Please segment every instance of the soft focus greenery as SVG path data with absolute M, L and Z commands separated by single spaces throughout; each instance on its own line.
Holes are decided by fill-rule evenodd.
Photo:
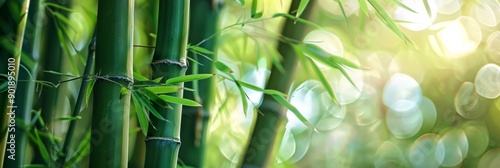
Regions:
M 107 110 L 110 106 L 95 101 L 109 93 L 121 99 L 130 101 L 111 105 L 122 108 L 130 105 L 129 124 L 124 123 L 119 126 L 129 125 L 128 134 L 114 139 L 127 139 L 127 143 L 119 144 L 128 156 L 128 167 L 144 167 L 146 152 L 145 135 L 159 127 L 150 121 L 162 122 L 163 111 L 153 111 L 163 103 L 178 106 L 203 106 L 202 110 L 211 112 L 207 127 L 203 167 L 240 167 L 257 115 L 266 115 L 258 108 L 265 94 L 285 98 L 292 105 L 278 101 L 282 106 L 288 108 L 286 125 L 275 146 L 275 160 L 271 154 L 271 167 L 500 167 L 500 0 L 312 0 L 307 4 L 302 0 L 298 8 L 289 10 L 292 0 L 213 0 L 211 4 L 219 18 L 216 33 L 204 40 L 216 39 L 216 50 L 203 48 L 205 41 L 188 44 L 186 54 L 190 67 L 216 66 L 217 72 L 191 76 L 191 79 L 177 78 L 174 82 L 154 77 L 165 76 L 151 69 L 158 28 L 158 0 L 131 0 L 128 23 L 134 25 L 122 30 L 121 34 L 133 34 L 133 60 L 121 60 L 127 63 L 118 67 L 128 78 L 133 70 L 133 83 L 126 87 L 116 88 L 112 81 L 107 82 L 114 91 L 98 86 L 105 78 L 97 71 L 83 77 L 86 61 L 92 54 L 88 47 L 95 30 L 97 34 L 105 25 L 97 26 L 98 0 L 31 1 L 31 5 L 40 2 L 41 13 L 35 26 L 28 24 L 24 30 L 18 30 L 20 21 L 24 16 L 22 9 L 23 0 L 0 0 L 0 111 L 6 114 L 7 79 L 7 57 L 17 57 L 16 52 L 21 49 L 19 71 L 32 73 L 31 80 L 24 75 L 18 82 L 18 86 L 25 86 L 16 101 L 26 101 L 34 107 L 22 120 L 20 108 L 17 122 L 29 130 L 26 150 L 20 150 L 23 145 L 19 145 L 16 156 L 22 155 L 26 166 L 52 166 L 63 157 L 67 166 L 84 167 L 100 164 L 89 159 L 95 135 L 91 136 L 92 114 L 96 109 Z M 278 47 L 280 42 L 288 44 L 298 58 L 296 73 L 289 91 L 264 90 L 268 82 L 280 83 L 280 78 L 269 78 L 272 67 L 287 73 L 280 63 L 285 56 L 279 56 Z M 215 81 L 214 90 L 208 91 L 214 103 L 201 103 L 196 97 L 187 99 L 154 95 L 178 92 L 197 94 L 196 88 L 183 88 L 179 83 L 208 79 Z M 284 35 L 286 18 L 306 26 L 304 41 L 295 41 Z M 20 31 L 26 36 L 39 38 L 27 45 L 33 49 L 20 48 L 19 39 Z M 0 118 L 2 133 L 2 148 L 4 152 L 8 117 Z M 213 54 L 218 60 L 204 61 L 214 65 L 202 65 L 193 56 L 204 58 Z M 62 149 L 67 132 L 73 135 L 68 151 Z M 209 29 L 202 26 L 190 26 L 190 33 Z M 83 90 L 85 94 L 82 107 L 76 104 Z M 106 39 L 110 49 L 116 49 L 113 39 Z M 81 78 L 88 80 L 85 89 L 80 90 Z M 301 17 L 305 7 L 311 10 L 310 16 Z M 95 123 L 93 127 L 104 131 L 109 128 Z M 177 167 L 190 167 L 179 158 Z M 76 116 L 70 116 L 75 107 L 80 113 Z M 69 122 L 74 122 L 74 130 L 68 131 Z M 115 33 L 110 29 L 103 37 Z M 55 104 L 51 109 L 44 102 Z

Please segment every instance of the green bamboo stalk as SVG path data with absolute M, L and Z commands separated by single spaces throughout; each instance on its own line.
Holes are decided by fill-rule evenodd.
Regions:
M 130 90 L 132 83 L 132 54 L 133 8 L 134 0 L 129 0 L 125 1 L 121 0 L 102 0 L 98 2 L 98 10 L 96 30 L 95 74 L 99 76 L 94 86 L 94 102 L 91 133 L 91 144 L 90 163 L 89 167 L 123 167 L 127 166 L 128 154 L 129 119 L 130 95 Z
M 20 70 L 21 58 L 21 52 L 23 49 L 23 41 L 25 37 L 25 30 L 29 12 L 30 0 L 20 1 L 22 0 L 11 0 L 13 1 L 8 1 L 6 5 L 11 7 L 18 7 L 19 11 L 14 11 L 10 14 L 20 14 L 17 16 L 7 16 L 14 21 L 12 26 L 18 26 L 11 30 L 16 30 L 16 36 L 14 40 L 15 42 L 13 54 L 8 54 L 8 58 L 15 59 L 7 62 L 13 62 L 15 68 L 13 71 L 7 72 L 14 78 L 16 90 L 15 96 L 16 98 L 11 97 L 7 98 L 6 106 L 1 108 L 5 108 L 4 114 L 8 115 L 8 125 L 6 135 L 6 145 L 3 141 L 1 146 L 7 145 L 7 151 L 3 149 L 2 153 L 5 151 L 3 159 L 3 167 L 22 167 L 25 160 L 25 153 L 19 152 L 17 151 L 25 151 L 27 143 L 27 134 L 23 124 L 29 123 L 29 111 L 27 116 L 24 112 L 27 107 L 31 110 L 30 102 L 24 102 L 23 99 L 26 96 L 24 91 L 18 89 L 26 89 L 31 87 L 25 83 L 19 83 L 19 79 L 24 79 L 26 74 L 19 74 Z M 14 9 L 8 9 L 9 12 Z M 9 37 L 9 34 L 5 35 Z
M 263 115 L 258 115 L 255 124 L 254 128 L 241 165 L 245 168 L 264 167 L 268 167 L 275 163 L 276 159 L 275 153 L 275 149 L 281 141 L 284 131 L 283 131 L 286 121 L 286 111 L 288 110 L 271 96 L 266 94 L 260 107 L 259 108 Z M 283 58 L 281 63 L 285 71 L 281 71 L 275 66 L 272 67 L 270 79 L 266 86 L 266 89 L 270 89 L 277 90 L 283 93 L 288 93 L 294 78 L 298 62 L 298 58 L 291 45 L 281 40 L 278 45 L 278 51 Z M 306 25 L 298 23 L 296 25 L 295 20 L 287 19 L 282 29 L 282 35 L 291 39 L 299 41 L 302 41 L 305 35 Z M 301 1 L 302 0 L 292 0 L 292 3 L 288 13 L 294 16 L 293 11 L 297 10 Z M 305 19 L 310 15 L 312 6 L 315 1 L 311 1 L 308 6 L 302 14 Z
M 9 49 L 16 44 L 14 44 L 15 39 L 11 40 L 12 36 L 16 34 L 17 24 L 15 16 L 12 16 L 12 13 L 17 13 L 20 11 L 13 11 L 14 8 L 8 6 L 14 5 L 20 7 L 21 5 L 20 1 L 9 1 L 8 3 L 0 7 L 0 18 L 3 24 L 5 23 L 0 31 L 0 38 L 1 42 L 0 49 L 0 63 L 1 61 L 0 70 L 0 74 L 7 75 L 9 71 L 8 72 L 8 68 L 9 58 L 13 57 L 13 51 Z M 0 115 L 1 135 L 0 134 L 1 139 L 0 148 L 2 152 L 0 152 L 0 165 L 3 165 L 4 159 L 6 149 L 6 145 L 8 134 L 8 126 L 10 119 L 10 115 Z M 0 111 L 4 112 L 8 112 L 6 108 L 10 104 L 7 97 L 8 95 L 8 90 L 0 93 Z M 1 76 L 3 82 L 9 82 L 8 77 Z
M 204 160 L 207 129 L 210 115 L 210 107 L 214 100 L 214 88 L 215 78 L 209 78 L 209 79 L 184 83 L 186 88 L 194 88 L 196 92 L 184 91 L 184 97 L 188 99 L 195 100 L 202 104 L 202 107 L 183 107 L 181 127 L 181 138 L 183 142 L 180 148 L 179 159 L 188 166 L 195 167 L 203 167 Z M 202 28 L 200 29 L 190 29 L 188 43 L 195 45 L 203 41 L 200 46 L 201 47 L 215 52 L 216 48 L 217 38 L 209 38 L 217 32 L 219 11 L 220 6 L 212 0 L 193 0 L 190 6 L 190 21 L 189 23 L 191 27 Z M 190 61 L 190 67 L 187 71 L 188 74 L 203 74 L 214 73 L 215 69 L 212 61 L 204 57 L 190 52 L 190 56 L 202 65 Z M 216 54 L 206 54 L 207 57 L 216 60 Z
M 58 25 L 56 16 L 54 16 L 52 12 L 56 12 L 65 17 L 69 14 L 67 11 L 46 7 L 45 8 L 45 20 L 47 21 L 43 28 L 44 34 L 42 45 L 42 67 L 43 71 L 63 72 L 64 54 L 64 50 L 61 44 L 66 42 L 59 41 L 61 40 L 58 36 L 58 31 L 63 25 Z M 42 90 L 40 94 L 41 99 L 40 100 L 41 116 L 45 124 L 44 126 L 37 124 L 36 126 L 38 130 L 42 130 L 54 134 L 55 132 L 58 112 L 63 112 L 61 109 L 63 97 L 64 93 L 60 93 L 65 90 L 60 87 L 46 86 L 42 86 Z M 60 75 L 49 73 L 42 73 L 41 76 L 42 80 L 53 84 L 57 84 L 63 79 Z M 46 138 L 42 138 L 44 145 L 51 156 L 56 156 L 57 150 L 52 141 Z M 41 164 L 45 163 L 38 149 L 35 147 L 33 164 Z M 49 0 L 46 2 L 57 4 L 65 7 L 69 6 L 68 0 L 65 1 Z M 52 166 L 54 162 L 50 161 L 47 165 Z
M 91 79 L 89 76 L 92 70 L 94 59 L 95 45 L 96 41 L 95 34 L 94 36 L 89 44 L 88 49 L 88 54 L 83 75 L 83 76 L 78 94 L 78 97 L 75 106 L 73 110 L 72 117 L 74 117 L 78 116 L 83 106 L 83 102 L 84 102 L 87 95 L 86 94 L 86 90 L 89 83 Z M 76 125 L 77 120 L 71 120 L 66 137 L 64 140 L 64 143 L 61 151 L 62 155 L 58 158 L 58 162 L 61 167 L 64 167 L 67 159 L 69 155 L 70 157 L 69 149 L 73 135 Z
M 165 82 L 167 79 L 184 75 L 187 67 L 186 60 L 187 37 L 189 20 L 189 0 L 161 0 L 159 4 L 158 29 L 156 47 L 151 66 L 153 79 L 162 77 L 161 82 Z M 161 120 L 155 117 L 151 117 L 151 124 L 157 128 L 149 130 L 146 139 L 146 150 L 145 167 L 152 168 L 159 167 L 157 168 L 176 167 L 177 163 L 180 141 L 181 114 L 182 106 L 178 104 L 172 104 L 170 109 L 163 107 L 155 106 L 156 110 L 168 121 Z M 183 97 L 183 92 L 179 91 L 168 95 L 179 97 Z M 182 88 L 183 83 L 176 84 Z

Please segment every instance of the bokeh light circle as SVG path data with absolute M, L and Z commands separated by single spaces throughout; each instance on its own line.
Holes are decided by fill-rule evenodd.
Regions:
M 440 165 L 436 160 L 434 156 L 439 138 L 439 136 L 435 134 L 425 134 L 420 137 L 416 140 L 415 140 L 413 144 L 409 150 L 409 161 L 412 166 L 412 167 L 419 168 L 436 168 Z
M 475 119 L 481 116 L 484 112 L 485 111 L 479 110 L 478 111 L 479 105 L 479 96 L 475 90 L 474 88 L 474 84 L 470 82 L 464 82 L 457 92 L 454 99 L 455 108 L 458 114 L 459 114 L 463 117 L 469 119 Z
M 466 134 L 463 130 L 457 129 L 451 129 L 446 132 L 442 137 L 437 144 L 435 154 L 435 158 L 438 162 L 442 166 L 450 167 L 459 165 L 467 155 L 468 149 L 469 149 L 469 145 Z
M 478 72 L 475 79 L 475 88 L 477 93 L 482 96 L 486 98 L 491 99 L 497 98 L 500 94 L 500 68 L 498 65 L 489 63 L 491 64 L 484 65 Z
M 383 99 L 385 105 L 396 112 L 411 112 L 411 109 L 417 108 L 421 101 L 422 97 L 422 92 L 420 87 L 418 83 L 411 77 L 405 74 L 398 73 L 393 75 L 386 84 L 384 88 Z
M 486 46 L 486 50 L 488 54 L 491 59 L 497 62 L 500 62 L 500 31 L 494 31 L 487 39 Z

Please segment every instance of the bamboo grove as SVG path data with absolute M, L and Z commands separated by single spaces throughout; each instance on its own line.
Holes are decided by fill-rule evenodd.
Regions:
M 343 79 L 353 91 L 359 92 L 363 89 L 351 75 L 353 71 L 370 71 L 370 60 L 354 59 L 335 54 L 331 49 L 320 45 L 321 41 L 307 41 L 309 35 L 316 31 L 345 33 L 341 42 L 363 46 L 369 37 L 378 36 L 373 31 L 390 32 L 385 34 L 400 43 L 407 51 L 430 50 L 427 46 L 419 48 L 420 41 L 413 41 L 398 25 L 407 23 L 396 19 L 389 13 L 397 8 L 414 14 L 420 12 L 399 1 L 359 0 L 354 1 L 334 0 L 283 0 L 272 2 L 257 0 L 93 0 L 86 1 L 65 0 L 0 0 L 0 112 L 0 129 L 1 167 L 145 167 L 149 168 L 184 167 L 296 167 L 294 158 L 301 144 L 298 136 L 311 137 L 321 133 L 323 127 L 317 119 L 312 119 L 304 111 L 321 107 L 305 107 L 304 102 L 293 102 L 295 92 L 310 85 L 320 89 L 321 95 L 316 97 L 329 110 L 344 111 L 356 105 L 346 105 L 346 99 L 336 94 L 346 92 L 333 87 L 340 84 L 326 74 L 330 72 Z M 424 0 L 421 6 L 429 18 L 434 7 Z M 305 130 L 297 131 L 289 128 L 295 118 Z M 336 10 L 328 11 L 320 6 L 326 3 L 334 4 Z M 293 148 L 286 146 L 291 134 L 296 134 Z M 344 47 L 355 55 L 358 46 Z M 329 12 L 338 12 L 334 17 L 322 17 Z M 343 114 L 354 118 L 365 113 Z M 356 3 L 356 12 L 351 12 L 352 2 Z M 352 163 L 358 166 L 374 166 L 370 164 Z M 327 21 L 331 26 L 320 25 Z M 354 122 L 364 122 L 356 118 Z M 416 135 L 424 135 L 425 130 Z M 496 147 L 490 144 L 489 149 Z M 369 155 L 369 159 L 377 157 Z

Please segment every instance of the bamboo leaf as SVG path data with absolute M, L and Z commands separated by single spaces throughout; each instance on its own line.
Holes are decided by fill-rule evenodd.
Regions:
M 8 90 L 8 82 L 6 81 L 0 84 L 0 93 L 4 92 Z
M 419 13 L 415 11 L 414 10 L 407 6 L 400 2 L 402 1 L 399 0 L 391 0 L 389 1 L 409 11 L 415 13 Z M 425 1 L 427 0 L 423 0 Z
M 270 95 L 278 95 L 283 97 L 287 97 L 287 96 L 286 94 L 279 91 L 270 89 L 265 89 L 263 93 Z
M 273 15 L 273 18 L 280 17 L 285 17 L 285 18 L 294 20 L 307 25 L 320 29 L 324 29 L 324 28 L 312 22 L 305 20 L 306 19 L 297 18 L 291 15 L 284 13 L 277 13 Z
M 318 77 L 323 86 L 327 91 L 327 92 L 330 96 L 336 103 L 340 105 L 335 95 L 335 94 L 328 81 L 320 70 L 319 68 L 314 62 L 311 58 L 308 58 L 308 61 L 315 73 Z
M 241 6 L 244 7 L 246 5 L 245 0 L 233 0 Z
M 158 95 L 151 91 L 147 89 L 139 89 L 140 94 L 141 93 L 149 99 L 156 103 L 157 104 L 164 108 L 171 108 L 167 102 L 163 101 L 163 99 L 161 99 Z
M 377 15 L 385 24 L 387 27 L 402 39 L 409 43 L 413 44 L 413 43 L 406 35 L 401 32 L 395 23 L 379 2 L 376 0 L 367 0 L 377 12 L 380 15 Z
M 58 118 L 58 120 L 65 121 L 78 120 L 82 118 L 81 116 L 76 116 L 72 117 L 64 117 Z
M 183 88 L 181 88 L 177 86 L 153 86 L 152 87 L 148 87 L 144 88 L 156 94 L 172 93 L 178 91 L 182 89 Z
M 149 79 L 143 76 L 139 73 L 137 72 L 133 72 L 134 81 L 135 80 L 141 81 L 145 81 L 149 80 Z
M 426 11 L 429 17 L 431 18 L 431 11 L 430 6 L 427 0 L 423 0 L 424 5 L 426 9 Z
M 190 50 L 201 53 L 206 54 L 214 54 L 213 52 L 209 50 L 199 46 L 191 45 L 188 47 L 188 50 Z
M 259 12 L 257 12 L 257 9 L 259 5 L 259 1 L 257 0 L 253 0 L 251 10 L 251 17 L 255 19 L 256 19 L 260 18 L 263 14 L 263 11 Z
M 182 76 L 171 78 L 166 81 L 166 84 L 173 84 L 177 83 L 193 81 L 198 80 L 206 79 L 211 77 L 215 75 L 213 74 L 191 74 L 193 75 L 188 75 Z
M 304 68 L 302 69 L 305 69 L 306 73 L 309 74 L 309 70 L 307 62 L 306 57 L 304 54 L 304 47 L 303 47 L 300 45 L 292 45 L 293 48 L 296 54 L 298 59 L 299 59 L 301 64 Z
M 292 111 L 297 118 L 308 127 L 312 129 L 316 132 L 318 132 L 316 128 L 302 115 L 298 109 L 291 104 L 283 97 L 279 95 L 271 95 L 277 102 L 284 106 L 291 111 Z
M 297 10 L 297 12 L 295 16 L 297 18 L 299 18 L 304 11 L 307 6 L 309 2 L 309 0 L 301 0 L 299 6 Z
M 344 18 L 344 22 L 345 21 L 348 28 L 349 28 L 349 22 L 346 14 L 345 11 L 343 4 L 340 0 L 335 0 L 338 4 L 340 9 L 341 9 L 342 14 Z
M 222 72 L 227 73 L 231 73 L 233 72 L 230 67 L 223 63 L 218 61 L 214 62 L 214 64 L 216 68 L 217 69 Z
M 57 75 L 61 76 L 70 77 L 76 77 L 78 76 L 68 73 L 64 73 L 48 70 L 50 71 L 43 71 L 46 73 Z
M 138 98 L 137 93 L 133 92 L 132 94 L 132 98 L 136 111 L 139 123 L 139 124 L 144 135 L 147 136 L 148 128 L 148 122 L 150 121 L 149 117 L 147 113 L 144 109 L 144 108 L 139 102 Z
M 306 44 L 304 45 L 305 49 L 305 52 L 312 58 L 332 68 L 338 69 L 348 80 L 355 88 L 359 91 L 352 79 L 350 77 L 341 65 L 341 63 L 346 63 L 346 64 L 355 68 L 357 67 L 359 70 L 359 66 L 347 60 L 337 56 L 330 54 L 319 47 L 315 45 L 311 44 Z M 334 59 L 332 57 L 338 57 Z
M 238 90 L 240 93 L 241 98 L 243 107 L 243 111 L 246 116 L 246 110 L 248 106 L 247 98 L 246 94 L 243 89 L 242 86 L 243 85 L 250 89 L 263 92 L 265 91 L 259 87 L 242 81 L 238 80 L 234 77 L 234 75 L 227 73 L 227 74 L 232 81 L 235 82 L 236 85 Z M 219 75 L 222 77 L 227 79 L 229 78 L 222 75 Z
M 246 117 L 246 112 L 248 105 L 247 98 L 246 100 L 246 95 L 241 85 L 235 78 L 232 74 L 229 74 L 230 77 L 234 80 L 237 87 L 240 93 L 241 99 L 242 99 L 243 111 Z
M 34 129 L 34 134 L 36 141 L 35 141 L 38 147 L 39 151 L 42 156 L 42 157 L 45 161 L 49 161 L 50 160 L 50 156 L 44 144 L 39 135 L 38 130 L 39 129 Z
M 91 92 L 92 94 L 92 88 L 93 90 L 94 86 L 96 80 L 92 79 L 91 80 L 87 86 L 87 89 L 85 91 L 85 104 L 88 104 L 90 97 Z
M 74 153 L 75 153 L 65 164 L 64 166 L 66 167 L 70 167 L 74 165 L 82 160 L 89 154 L 90 148 L 90 143 L 91 135 L 90 131 L 88 131 L 85 136 L 83 140 L 80 143 L 77 149 Z
M 74 10 L 63 6 L 58 4 L 49 2 L 47 2 L 43 3 L 47 6 L 53 7 L 58 9 L 62 10 L 72 13 L 76 12 Z
M 164 101 L 182 105 L 189 106 L 201 107 L 201 103 L 200 105 L 198 102 L 191 100 L 177 97 L 173 96 L 164 95 L 160 95 L 159 97 L 164 100 Z
M 150 103 L 143 95 L 139 94 L 137 94 L 136 98 L 138 98 L 139 103 L 144 107 L 156 117 L 161 120 L 166 121 L 167 121 L 164 117 L 159 114 L 159 113 Z M 163 101 L 162 99 L 161 101 Z

